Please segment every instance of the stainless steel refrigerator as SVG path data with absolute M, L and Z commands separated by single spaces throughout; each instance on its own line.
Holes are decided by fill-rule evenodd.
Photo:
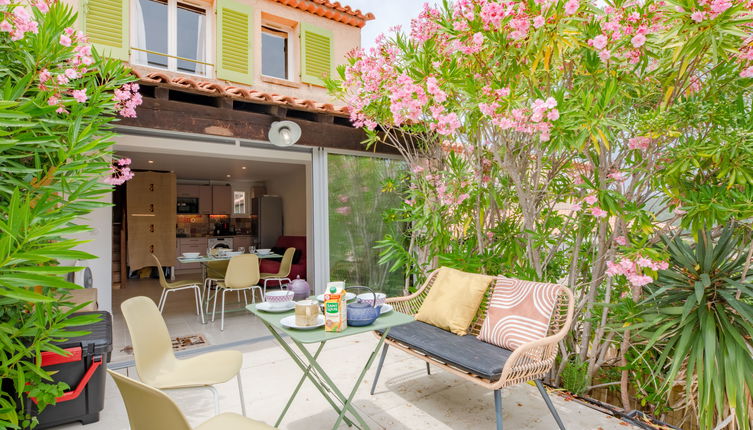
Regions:
M 266 195 L 252 199 L 252 215 L 255 215 L 256 227 L 257 248 L 270 248 L 274 246 L 277 240 L 283 233 L 283 221 L 282 202 L 281 197 L 274 195 Z

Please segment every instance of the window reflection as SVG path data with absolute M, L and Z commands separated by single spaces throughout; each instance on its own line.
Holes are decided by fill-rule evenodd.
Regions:
M 157 53 L 168 53 L 168 6 L 167 1 L 155 0 L 139 0 L 137 3 L 137 19 L 136 40 L 137 48 L 144 50 L 137 53 L 137 63 L 164 68 L 168 68 L 168 61 L 167 57 Z
M 262 29 L 262 74 L 266 76 L 282 79 L 288 79 L 288 33 L 265 26 Z
M 177 56 L 201 62 L 205 62 L 206 18 L 206 11 L 200 8 L 178 2 L 177 9 Z M 204 74 L 204 65 L 181 59 L 177 59 L 177 70 L 191 73 Z

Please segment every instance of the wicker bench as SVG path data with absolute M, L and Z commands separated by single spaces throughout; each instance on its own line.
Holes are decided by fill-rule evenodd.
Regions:
M 533 380 L 560 429 L 566 430 L 543 385 L 541 379 L 552 367 L 558 352 L 558 343 L 564 337 L 571 326 L 574 306 L 572 293 L 567 287 L 561 287 L 550 322 L 548 336 L 535 342 L 527 343 L 512 351 L 481 341 L 477 337 L 486 315 L 486 305 L 494 288 L 489 288 L 466 336 L 459 336 L 439 328 L 417 321 L 393 328 L 385 342 L 380 358 L 371 390 L 373 396 L 388 348 L 392 346 L 425 361 L 430 375 L 430 365 L 437 366 L 449 372 L 494 391 L 497 430 L 503 429 L 501 388 Z M 409 296 L 393 298 L 386 300 L 398 311 L 412 315 L 416 314 L 431 288 L 437 274 L 435 269 L 420 289 Z

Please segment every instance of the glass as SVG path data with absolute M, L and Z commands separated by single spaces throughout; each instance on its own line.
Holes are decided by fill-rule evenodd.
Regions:
M 206 12 L 204 9 L 183 3 L 177 3 L 177 56 L 188 59 L 205 62 L 206 40 Z M 177 59 L 177 66 L 178 71 L 200 74 L 205 74 L 204 65 L 192 61 Z
M 399 178 L 405 174 L 406 164 L 397 160 L 347 155 L 329 154 L 328 159 L 329 218 L 329 239 L 330 279 L 345 280 L 348 285 L 368 285 L 377 291 L 385 293 L 389 296 L 401 295 L 404 283 L 403 271 L 389 272 L 389 265 L 379 265 L 379 249 L 375 249 L 375 244 L 389 234 L 398 239 L 403 236 L 398 223 L 385 221 L 385 211 L 400 206 L 400 195 L 384 184 L 399 182 Z
M 252 245 L 250 246 L 249 247 L 249 253 L 254 254 L 256 251 L 256 247 Z
M 245 247 L 238 247 L 238 252 L 243 253 L 245 253 Z
M 137 3 L 137 13 L 136 44 L 138 49 L 152 51 L 157 53 L 147 53 L 142 51 L 135 51 L 135 61 L 139 64 L 143 64 L 155 67 L 168 68 L 168 57 L 159 53 L 168 53 L 168 5 L 166 0 L 139 0 Z
M 284 32 L 266 27 L 262 27 L 262 74 L 266 76 L 282 79 L 288 79 L 288 66 L 287 62 L 288 52 L 288 34 Z
M 207 248 L 207 254 L 206 252 L 207 257 L 211 257 L 213 252 L 213 249 L 210 247 Z

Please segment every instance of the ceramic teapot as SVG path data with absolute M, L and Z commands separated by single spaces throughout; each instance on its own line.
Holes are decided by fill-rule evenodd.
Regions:
M 359 289 L 366 289 L 374 295 L 374 300 L 371 305 L 363 302 L 359 299 L 355 302 L 347 305 L 347 325 L 355 327 L 371 325 L 380 316 L 381 310 L 381 306 L 376 306 L 376 293 L 370 288 L 362 286 L 352 286 L 347 288 L 348 290 Z
M 293 300 L 295 301 L 304 300 L 308 298 L 311 293 L 309 284 L 305 280 L 300 278 L 300 274 L 288 284 L 288 290 L 293 291 L 294 295 Z

